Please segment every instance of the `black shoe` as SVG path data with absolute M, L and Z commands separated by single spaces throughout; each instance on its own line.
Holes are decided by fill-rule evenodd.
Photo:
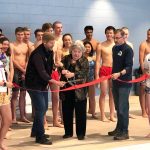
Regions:
M 108 132 L 109 137 L 110 136 L 114 136 L 116 135 L 121 131 L 117 129 L 116 129 L 115 130 Z
M 34 138 L 35 136 L 36 138 L 36 134 L 32 133 L 31 133 L 30 137 Z M 46 134 L 44 134 L 45 139 L 46 138 L 50 138 L 50 135 Z
M 114 136 L 114 140 L 125 140 L 129 139 L 129 137 L 128 133 L 119 133 L 121 134 L 116 134 L 118 135 Z
M 50 135 L 46 134 L 44 134 L 45 139 L 46 138 L 50 138 Z
M 36 137 L 36 134 L 32 132 L 31 133 L 30 137 L 34 137 L 32 138 Z
M 47 145 L 52 145 L 52 141 L 44 137 L 40 138 L 42 139 L 36 139 L 36 143 Z
M 69 135 L 65 134 L 64 136 L 63 134 L 63 139 L 70 138 L 74 135 Z
M 83 135 L 79 135 L 78 137 L 77 135 L 78 140 L 84 140 L 85 136 Z

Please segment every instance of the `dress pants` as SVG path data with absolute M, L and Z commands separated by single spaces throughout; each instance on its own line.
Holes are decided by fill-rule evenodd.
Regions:
M 75 111 L 76 128 L 76 135 L 79 136 L 85 136 L 86 130 L 86 111 L 87 99 L 81 100 L 76 99 L 75 96 L 75 91 L 73 90 L 71 91 L 69 91 L 65 92 L 65 98 L 66 99 L 62 100 L 62 105 L 63 119 L 64 123 L 65 135 L 73 135 L 73 123 L 74 109 Z

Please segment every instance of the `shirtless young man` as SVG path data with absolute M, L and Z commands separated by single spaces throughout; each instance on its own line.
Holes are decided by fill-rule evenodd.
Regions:
M 32 47 L 34 43 L 30 41 L 31 35 L 31 29 L 30 29 L 27 27 L 22 28 L 24 29 L 24 40 L 23 38 L 24 43 L 26 43 L 29 48 Z
M 50 23 L 44 23 L 42 26 L 43 33 L 44 32 L 54 33 L 53 32 L 54 29 L 55 43 L 53 48 L 54 54 L 54 63 L 56 59 L 56 57 L 58 55 L 56 55 L 59 43 L 60 42 L 56 42 L 58 39 L 58 41 L 60 40 L 61 42 L 62 38 L 62 23 L 58 21 L 55 21 L 53 25 Z M 53 120 L 53 126 L 58 127 L 64 127 L 59 123 L 58 119 L 59 120 L 58 114 L 59 108 L 59 95 L 56 91 L 56 93 L 51 93 L 52 97 L 52 104 Z M 57 85 L 51 84 L 50 85 L 51 90 L 55 90 L 60 88 Z M 46 115 L 44 118 L 44 123 L 45 129 L 48 129 L 47 121 L 46 120 Z M 59 36 L 60 38 L 60 39 L 58 38 Z
M 83 42 L 88 41 L 92 44 L 94 52 L 95 51 L 96 51 L 98 43 L 98 41 L 97 40 L 93 38 L 93 29 L 94 31 L 93 26 L 86 26 L 84 29 L 84 31 L 86 38 L 82 40 Z
M 61 50 L 63 46 L 62 36 L 62 32 L 63 28 L 62 23 L 60 21 L 56 21 L 53 23 L 53 27 L 55 39 L 55 44 L 53 48 L 53 51 L 56 52 L 57 50 Z
M 150 53 L 150 29 L 148 29 L 147 32 L 147 40 L 142 42 L 140 45 L 139 50 L 139 60 L 142 73 L 143 75 L 144 71 L 144 60 L 146 55 Z M 144 86 L 142 82 L 141 84 L 140 89 L 140 94 L 139 98 L 142 111 L 142 117 L 147 117 L 146 109 L 145 98 L 145 84 Z
M 44 23 L 42 26 L 43 33 L 44 32 L 54 33 L 53 32 L 53 25 L 50 23 Z
M 30 46 L 29 55 L 29 57 L 32 52 L 33 51 L 41 44 L 42 44 L 43 30 L 41 29 L 37 29 L 34 31 L 35 39 L 36 39 L 33 45 L 32 46 L 31 48 Z
M 55 39 L 55 43 L 53 48 L 54 54 L 54 62 L 57 68 L 57 64 L 56 63 L 59 58 L 58 59 L 59 55 L 59 51 L 62 50 L 63 47 L 62 34 L 63 27 L 61 22 L 59 21 L 55 21 L 53 24 L 53 31 L 55 32 L 53 32 Z M 58 127 L 63 127 L 63 126 L 59 121 L 59 115 L 58 113 L 60 109 L 60 114 L 62 118 L 61 109 L 61 101 L 59 104 L 59 94 L 57 91 L 56 93 L 52 93 L 52 102 L 53 118 L 53 126 Z M 50 86 L 51 90 L 57 90 L 60 88 L 56 85 L 52 84 Z M 60 107 L 59 105 L 60 103 Z
M 105 41 L 98 45 L 98 47 L 96 53 L 96 69 L 95 71 L 96 79 L 98 79 L 100 75 L 100 77 L 110 75 L 112 71 L 112 47 L 115 45 L 114 40 L 114 36 L 115 28 L 112 26 L 108 26 L 105 30 L 106 37 L 106 41 Z M 105 99 L 107 92 L 108 89 L 109 91 L 109 99 L 110 115 L 110 119 L 111 121 L 115 121 L 114 114 L 114 103 L 112 93 L 112 85 L 111 80 L 106 80 L 100 83 L 100 97 L 99 99 L 100 113 L 101 114 L 100 119 L 102 121 L 108 121 L 108 120 L 105 115 Z
M 23 87 L 20 90 L 20 95 L 19 92 L 19 88 L 13 88 L 12 91 L 11 105 L 12 113 L 12 117 L 13 123 L 17 123 L 16 118 L 16 104 L 18 96 L 19 93 L 19 101 L 20 117 L 21 121 L 28 123 L 30 122 L 26 117 L 26 113 L 25 109 L 26 103 L 25 99 L 26 93 L 25 85 L 24 80 L 25 79 L 26 67 L 28 58 L 28 54 L 29 50 L 27 44 L 26 45 L 23 41 L 24 37 L 24 29 L 21 27 L 17 27 L 15 31 L 16 39 L 16 41 L 10 44 L 10 46 L 13 58 L 14 68 L 14 77 L 13 82 L 17 84 L 21 87 Z
M 133 44 L 132 43 L 128 41 L 129 35 L 129 29 L 127 27 L 123 27 L 121 28 L 125 33 L 125 41 L 133 50 Z
M 35 32 L 34 31 L 36 41 L 34 43 L 34 48 L 36 48 L 41 44 L 42 44 L 43 30 L 41 29 L 36 29 Z

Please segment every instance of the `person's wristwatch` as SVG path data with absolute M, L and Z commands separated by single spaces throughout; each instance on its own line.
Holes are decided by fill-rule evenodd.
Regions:
M 6 87 L 6 82 L 4 82 L 3 86 Z

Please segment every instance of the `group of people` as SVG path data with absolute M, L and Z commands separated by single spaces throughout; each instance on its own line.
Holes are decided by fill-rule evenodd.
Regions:
M 2 30 L 0 30 L 0 112 L 1 117 L 0 140 L 0 148 L 4 150 L 7 148 L 3 145 L 3 140 L 10 126 L 11 122 L 17 124 L 16 107 L 17 99 L 19 99 L 20 120 L 27 123 L 30 122 L 26 115 L 25 105 L 26 107 L 26 91 L 29 93 L 32 104 L 32 115 L 34 119 L 30 137 L 35 137 L 36 143 L 45 144 L 52 144 L 52 142 L 49 138 L 49 135 L 45 134 L 45 130 L 48 126 L 46 118 L 46 113 L 48 109 L 48 90 L 57 91 L 77 84 L 81 84 L 92 81 L 101 77 L 110 76 L 111 74 L 111 79 L 100 82 L 100 95 L 99 100 L 100 116 L 100 120 L 106 122 L 110 121 L 117 122 L 115 130 L 107 133 L 110 136 L 114 136 L 114 140 L 124 140 L 129 138 L 128 130 L 129 118 L 133 116 L 129 114 L 129 96 L 131 87 L 131 83 L 121 82 L 119 80 L 127 81 L 132 80 L 132 69 L 134 58 L 133 45 L 128 41 L 129 31 L 127 27 L 116 29 L 112 26 L 108 26 L 105 30 L 106 40 L 101 42 L 93 38 L 93 26 L 86 26 L 84 29 L 85 39 L 81 40 L 73 41 L 73 36 L 69 33 L 62 35 L 63 26 L 59 20 L 53 23 L 44 23 L 41 28 L 35 30 L 35 43 L 30 42 L 31 30 L 26 27 L 17 27 L 15 31 L 16 41 L 10 43 L 8 39 L 2 34 Z M 76 133 L 78 140 L 84 140 L 86 133 L 87 96 L 89 97 L 89 102 L 88 113 L 91 114 L 93 119 L 98 119 L 97 115 L 95 111 L 96 106 L 95 97 L 95 85 L 68 91 L 56 92 L 52 92 L 51 95 L 53 118 L 53 126 L 60 127 L 64 127 L 65 133 L 62 138 L 69 138 L 73 136 L 73 118 L 75 114 L 76 126 Z M 150 28 L 147 32 L 147 40 L 140 45 L 139 53 L 139 57 L 141 69 L 141 74 L 149 73 L 150 67 L 150 55 L 146 55 L 150 53 Z M 140 103 L 142 110 L 142 116 L 145 117 L 149 116 L 149 122 L 150 120 L 149 78 L 146 83 L 141 83 Z M 107 118 L 105 114 L 105 99 L 108 91 L 109 96 L 110 118 Z M 115 109 L 116 110 L 117 120 L 115 117 Z M 10 99 L 11 108 L 9 102 L 9 97 Z M 12 87 L 12 95 L 10 90 Z

